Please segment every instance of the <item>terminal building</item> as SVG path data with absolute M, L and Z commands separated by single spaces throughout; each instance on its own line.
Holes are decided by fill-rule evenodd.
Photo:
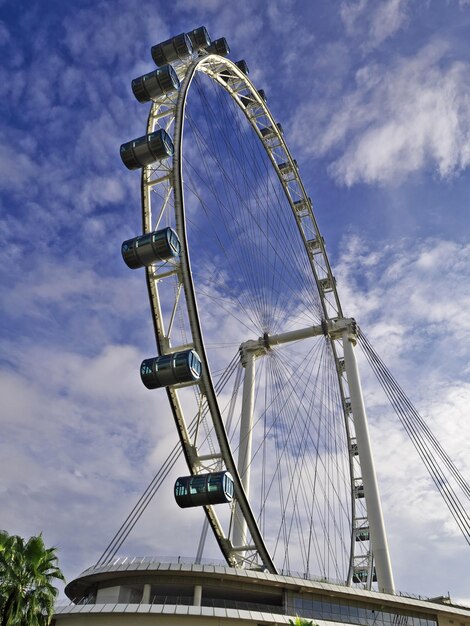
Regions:
M 181 624 L 189 626 L 266 626 L 280 626 L 299 616 L 320 626 L 347 624 L 366 626 L 470 626 L 470 608 L 452 605 L 449 598 L 423 599 L 401 595 L 386 594 L 338 584 L 219 565 L 172 563 L 166 563 L 148 558 L 122 558 L 109 565 L 89 568 L 66 586 L 66 593 L 72 603 L 57 608 L 53 624 L 57 626 L 173 626 Z

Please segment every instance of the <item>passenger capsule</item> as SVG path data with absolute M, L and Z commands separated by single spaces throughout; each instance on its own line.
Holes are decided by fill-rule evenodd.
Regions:
M 258 101 L 254 99 L 252 95 L 251 94 L 247 96 L 243 96 L 240 98 L 242 103 L 246 108 L 250 108 L 259 105 Z M 266 103 L 266 99 L 265 92 L 262 90 L 258 90 L 257 92 L 261 99 L 262 101 Z
M 204 26 L 195 29 L 188 33 L 192 46 L 195 51 L 198 51 L 205 48 L 211 44 L 211 39 L 207 30 Z
M 354 490 L 354 494 L 357 499 L 360 499 L 365 497 L 364 487 L 363 484 L 359 484 L 355 486 Z
M 361 570 L 357 570 L 353 573 L 353 577 L 352 579 L 354 583 L 356 583 L 367 582 L 368 574 L 368 569 L 359 569 Z M 375 569 L 374 567 L 372 574 L 372 582 L 377 582 L 377 578 Z
M 357 532 L 355 536 L 355 540 L 356 542 L 369 541 L 370 537 L 369 530 L 361 530 Z
M 294 159 L 291 164 L 289 161 L 285 162 L 279 164 L 278 167 L 281 173 L 282 174 L 287 175 L 293 172 L 294 172 L 294 170 L 298 169 L 297 161 Z
M 126 167 L 131 170 L 137 169 L 168 158 L 173 155 L 174 147 L 169 135 L 162 129 L 159 130 L 121 145 L 120 150 L 121 159 Z
M 312 202 L 311 198 L 306 199 L 304 199 L 304 198 L 293 202 L 296 213 L 301 217 L 304 217 L 309 214 L 312 206 Z
M 206 52 L 210 54 L 217 54 L 221 56 L 227 56 L 230 51 L 228 44 L 225 38 L 220 38 L 213 41 L 210 45 L 206 47 Z
M 350 448 L 351 453 L 353 456 L 357 456 L 359 454 L 358 450 L 358 446 L 357 443 L 351 443 Z
M 268 139 L 276 136 L 277 134 L 276 129 L 271 125 L 260 129 L 261 134 L 263 138 Z M 277 122 L 276 127 L 280 134 L 283 134 L 283 129 L 281 124 Z
M 160 67 L 169 63 L 186 59 L 192 54 L 193 50 L 190 38 L 186 33 L 181 33 L 181 34 L 156 45 L 151 48 L 151 55 L 156 65 Z
M 127 266 L 131 269 L 137 269 L 145 266 L 149 266 L 158 261 L 166 261 L 179 255 L 181 247 L 177 233 L 170 227 L 127 240 L 123 242 L 121 249 L 122 256 Z
M 164 65 L 166 66 L 132 80 L 131 84 L 134 95 L 138 101 L 143 103 L 167 94 L 169 94 L 179 89 L 180 82 L 176 73 L 171 65 Z
M 154 389 L 184 383 L 195 383 L 200 379 L 202 367 L 201 361 L 198 355 L 193 349 L 183 351 L 144 360 L 141 365 L 140 373 L 142 382 L 149 389 Z
M 228 68 L 225 68 L 219 75 L 227 84 L 229 80 L 238 79 L 237 75 L 232 71 Z M 249 72 L 248 66 L 244 60 L 239 60 L 235 64 L 246 76 Z M 243 101 L 243 96 L 242 99 Z
M 234 63 L 246 76 L 249 72 L 249 69 L 247 64 L 245 60 L 242 59 Z
M 231 475 L 227 470 L 218 472 L 181 477 L 177 479 L 174 489 L 175 499 L 177 503 L 181 508 L 228 503 L 232 501 L 234 496 L 234 483 Z

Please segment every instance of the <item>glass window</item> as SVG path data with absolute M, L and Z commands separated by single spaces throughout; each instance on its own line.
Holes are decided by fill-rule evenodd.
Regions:
M 409 611 L 396 612 L 379 605 L 375 606 L 363 604 L 353 601 L 339 600 L 332 602 L 330 597 L 317 596 L 313 598 L 293 595 L 292 600 L 293 609 L 304 617 L 326 619 L 333 621 L 371 626 L 437 626 L 437 620 L 429 616 Z
M 205 489 L 206 481 L 206 477 L 204 476 L 196 476 L 192 478 L 190 485 L 190 493 L 193 494 L 204 493 Z
M 208 477 L 208 491 L 213 492 L 218 492 L 222 491 L 222 482 L 225 481 L 225 474 L 217 473 L 213 474 Z
M 231 478 L 225 474 L 224 475 L 224 490 L 226 494 L 230 497 L 233 497 L 233 482 Z
M 187 485 L 183 482 L 178 480 L 175 486 L 175 494 L 178 496 L 182 496 L 187 495 L 188 491 L 187 490 Z
M 341 603 L 339 607 L 339 608 L 341 615 L 345 616 L 349 616 L 350 612 L 349 609 L 351 608 L 345 603 Z

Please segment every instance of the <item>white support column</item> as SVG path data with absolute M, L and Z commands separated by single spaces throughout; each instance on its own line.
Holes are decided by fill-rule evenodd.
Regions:
M 379 590 L 386 593 L 394 593 L 394 583 L 378 488 L 372 452 L 365 408 L 356 358 L 354 352 L 355 337 L 347 329 L 342 333 L 345 366 L 347 377 L 352 411 L 361 467 L 364 489 L 367 505 L 367 512 L 370 525 L 370 538 L 376 571 Z
M 193 601 L 193 605 L 197 607 L 201 607 L 202 595 L 202 585 L 195 585 L 194 588 Z
M 252 440 L 253 417 L 254 405 L 255 383 L 255 367 L 256 351 L 249 349 L 245 349 L 242 358 L 242 363 L 245 368 L 245 374 L 243 388 L 238 461 L 238 472 L 241 478 L 243 487 L 248 498 L 249 498 L 250 481 Z M 241 515 L 237 515 L 238 509 L 237 504 L 235 507 L 233 525 L 233 537 L 232 542 L 235 547 L 246 546 L 247 538 L 247 526 L 245 521 Z
M 150 604 L 151 585 L 149 583 L 145 583 L 143 587 L 143 593 L 141 601 L 142 604 Z

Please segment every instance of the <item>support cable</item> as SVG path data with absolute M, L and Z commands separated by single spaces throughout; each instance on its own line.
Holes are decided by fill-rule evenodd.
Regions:
M 470 486 L 466 481 L 411 403 L 400 386 L 394 378 L 363 333 L 359 329 L 358 334 L 358 341 L 373 371 L 380 383 L 406 431 L 432 479 L 468 544 L 470 545 L 470 517 L 444 471 L 446 467 L 460 487 L 465 497 L 470 498 Z
M 161 485 L 176 463 L 178 459 L 182 454 L 183 450 L 179 442 L 174 447 L 129 514 L 108 545 L 98 560 L 96 566 L 104 565 L 113 559 L 124 542 L 156 494 Z M 237 366 L 238 354 L 236 354 L 231 361 L 217 383 L 216 387 L 220 391 L 224 388 Z M 193 436 L 196 431 L 198 425 L 198 421 L 205 416 L 196 415 L 191 422 L 188 429 L 190 436 Z

